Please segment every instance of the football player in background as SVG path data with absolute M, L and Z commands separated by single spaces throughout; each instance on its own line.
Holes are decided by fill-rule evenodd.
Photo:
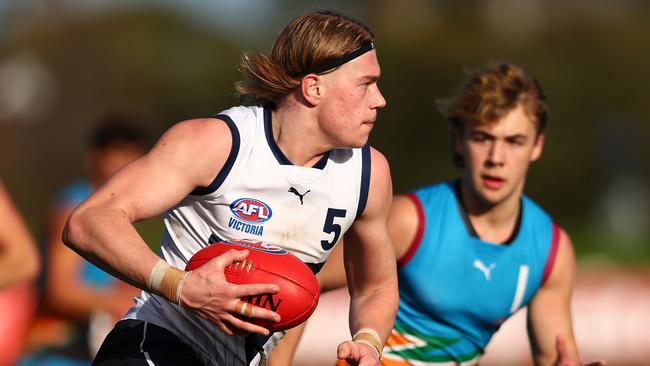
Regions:
M 22 349 L 24 340 L 35 310 L 36 298 L 32 281 L 38 273 L 40 264 L 36 245 L 21 214 L 13 202 L 1 179 L 0 182 L 0 315 L 0 338 L 2 342 L 0 349 L 0 365 L 10 365 L 14 364 Z
M 528 328 L 535 365 L 580 365 L 572 327 L 570 304 L 576 269 L 574 253 L 570 238 L 545 211 L 523 193 L 528 169 L 542 155 L 548 114 L 545 96 L 538 81 L 515 64 L 501 63 L 479 70 L 464 83 L 457 95 L 446 104 L 445 113 L 451 128 L 453 161 L 461 170 L 461 179 L 432 185 L 396 198 L 389 222 L 389 230 L 394 241 L 398 261 L 401 299 L 395 326 L 384 350 L 386 365 L 407 365 L 422 362 L 452 362 L 465 365 L 477 364 L 488 342 L 504 321 L 522 307 L 528 306 Z
M 94 319 L 106 319 L 107 324 L 114 324 L 133 303 L 133 299 L 138 293 L 137 288 L 117 279 L 79 256 L 63 244 L 61 237 L 65 223 L 72 210 L 106 182 L 117 170 L 146 153 L 149 141 L 145 131 L 137 127 L 130 119 L 120 115 L 108 115 L 100 120 L 89 135 L 83 161 L 87 177 L 70 183 L 57 193 L 48 211 L 45 234 L 43 295 L 41 300 L 42 306 L 30 332 L 30 352 L 24 358 L 21 365 L 43 364 L 72 365 L 88 365 L 108 330 L 100 329 Z

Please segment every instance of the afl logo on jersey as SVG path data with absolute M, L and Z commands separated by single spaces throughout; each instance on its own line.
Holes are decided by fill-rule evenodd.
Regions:
M 238 218 L 250 223 L 259 224 L 268 221 L 272 215 L 272 211 L 269 205 L 259 200 L 251 198 L 239 198 L 230 205 L 231 212 Z
M 229 244 L 266 253 L 276 255 L 284 255 L 288 253 L 288 251 L 273 244 L 268 242 L 252 240 L 245 239 L 224 240 L 223 243 Z
M 272 215 L 272 211 L 269 205 L 259 200 L 251 198 L 240 198 L 231 203 L 230 209 L 234 217 L 229 219 L 228 226 L 229 227 L 235 230 L 259 236 L 263 235 L 264 228 L 263 224 L 270 219 Z

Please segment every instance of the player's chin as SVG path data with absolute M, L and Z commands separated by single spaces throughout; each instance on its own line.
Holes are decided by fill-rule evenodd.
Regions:
M 368 138 L 364 139 L 360 139 L 352 141 L 346 141 L 342 143 L 338 144 L 337 148 L 341 149 L 356 148 L 361 148 L 367 144 L 368 142 Z
M 368 143 L 369 139 L 370 130 L 368 129 L 367 131 L 363 131 L 359 134 L 354 139 L 350 139 L 346 147 L 353 148 L 359 148 L 364 146 Z
M 373 121 L 371 122 L 366 122 L 362 124 L 362 129 L 366 134 L 370 134 L 370 132 L 374 129 L 375 125 L 375 122 Z
M 496 205 L 500 203 L 505 200 L 505 196 L 504 192 L 498 191 L 489 190 L 485 190 L 481 192 L 481 199 L 486 203 L 492 206 Z

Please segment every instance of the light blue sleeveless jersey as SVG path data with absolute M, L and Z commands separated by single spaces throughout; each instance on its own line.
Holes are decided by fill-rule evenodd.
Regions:
M 461 208 L 454 192 L 454 181 L 423 188 L 410 195 L 419 211 L 420 225 L 416 239 L 399 264 L 400 302 L 393 334 L 384 353 L 387 360 L 394 360 L 398 364 L 429 364 L 455 362 L 472 364 L 477 361 L 490 339 L 504 321 L 520 308 L 527 305 L 550 272 L 556 252 L 559 230 L 545 212 L 526 196 L 522 197 L 522 214 L 518 232 L 510 243 L 498 245 L 485 242 L 470 234 L 461 214 Z
M 61 207 L 76 207 L 89 196 L 93 193 L 93 187 L 88 181 L 77 181 L 65 187 L 62 191 L 58 193 L 54 200 L 54 205 Z M 102 289 L 107 288 L 115 282 L 116 278 L 84 259 L 82 265 L 78 274 L 81 281 L 86 285 Z

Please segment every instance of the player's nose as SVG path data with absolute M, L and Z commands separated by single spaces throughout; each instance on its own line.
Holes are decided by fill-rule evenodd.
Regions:
M 375 109 L 381 109 L 385 107 L 387 103 L 386 100 L 380 90 L 378 86 L 377 85 L 375 89 L 376 91 L 374 98 L 372 108 Z
M 487 154 L 486 164 L 491 166 L 495 166 L 502 165 L 504 161 L 504 147 L 502 142 L 496 140 L 492 142 Z

